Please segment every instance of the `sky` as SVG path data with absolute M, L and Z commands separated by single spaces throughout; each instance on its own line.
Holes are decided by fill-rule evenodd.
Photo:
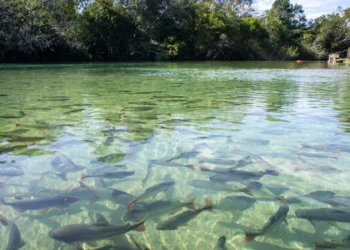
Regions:
M 308 19 L 318 17 L 322 15 L 331 13 L 335 11 L 336 11 L 337 7 L 340 6 L 344 8 L 350 7 L 350 1 L 348 0 L 290 0 L 291 3 L 296 4 L 296 3 L 302 5 L 306 15 Z M 270 9 L 274 0 L 255 0 L 254 6 L 257 11 L 262 12 L 265 10 Z

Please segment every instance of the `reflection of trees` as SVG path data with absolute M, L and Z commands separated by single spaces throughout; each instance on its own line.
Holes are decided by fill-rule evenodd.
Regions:
M 263 87 L 265 103 L 266 103 L 266 112 L 279 112 L 288 111 L 287 109 L 293 105 L 296 102 L 298 90 L 296 83 L 289 80 L 281 80 L 277 81 L 273 80 L 274 81 L 269 81 L 265 83 Z
M 163 129 L 173 130 L 180 126 L 191 126 L 199 130 L 211 129 L 215 126 L 225 124 L 222 129 L 229 127 L 235 130 L 235 124 L 242 123 L 248 108 L 264 102 L 267 112 L 289 112 L 302 93 L 306 99 L 321 100 L 331 95 L 341 113 L 338 119 L 346 123 L 350 122 L 350 92 L 346 84 L 338 85 L 326 83 L 305 84 L 293 79 L 270 79 L 269 71 L 260 73 L 266 75 L 263 81 L 253 79 L 242 79 L 241 74 L 231 70 L 233 66 L 239 69 L 255 68 L 259 65 L 255 63 L 240 63 L 236 64 L 226 63 L 214 64 L 200 63 L 174 64 L 170 63 L 162 64 L 154 63 L 150 64 L 107 64 L 74 66 L 70 68 L 63 66 L 34 67 L 29 70 L 0 71 L 3 81 L 0 85 L 8 96 L 0 97 L 7 114 L 16 114 L 22 109 L 27 115 L 18 119 L 0 119 L 0 137 L 5 140 L 10 137 L 7 133 L 13 131 L 14 135 L 23 137 L 22 141 L 12 142 L 8 146 L 23 150 L 24 145 L 51 145 L 71 127 L 69 134 L 79 132 L 78 137 L 89 140 L 97 155 L 102 156 L 113 154 L 123 155 L 132 143 L 147 141 Z M 313 64 L 298 65 L 294 63 L 279 64 L 265 63 L 266 68 L 281 67 L 293 68 L 298 67 L 314 68 Z M 39 138 L 38 140 L 22 142 L 28 137 Z M 271 116 L 270 121 L 279 120 Z M 340 88 L 341 96 L 336 90 Z M 1 149 L 7 151 L 2 144 Z

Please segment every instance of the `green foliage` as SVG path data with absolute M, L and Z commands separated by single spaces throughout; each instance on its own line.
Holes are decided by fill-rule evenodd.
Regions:
M 252 7 L 252 0 L 120 0 L 58 0 L 54 1 L 40 0 L 0 0 L 0 57 L 0 61 L 24 62 L 31 61 L 114 60 L 112 61 L 140 60 L 262 60 L 307 58 L 311 59 L 324 57 L 331 51 L 347 48 L 350 44 L 350 9 L 339 10 L 335 13 L 320 17 L 307 23 L 302 6 L 290 3 L 290 0 L 275 0 L 271 9 L 263 16 L 257 17 Z

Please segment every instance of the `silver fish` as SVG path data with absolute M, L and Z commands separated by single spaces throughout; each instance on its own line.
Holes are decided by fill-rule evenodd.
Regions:
M 27 243 L 23 240 L 22 240 L 20 232 L 16 224 L 13 222 L 0 215 L 0 223 L 3 225 L 8 227 L 9 235 L 9 237 L 7 245 L 5 249 L 6 250 L 15 250 L 19 249 L 25 245 Z
M 2 198 L 1 197 L 1 202 L 5 205 L 11 206 L 13 208 L 18 211 L 23 212 L 27 210 L 35 210 L 44 209 L 52 207 L 64 207 L 68 206 L 73 203 L 78 201 L 80 199 L 77 197 L 71 196 L 53 195 L 52 196 L 38 197 L 37 198 L 23 199 L 10 201 L 6 201 Z
M 221 236 L 217 241 L 216 248 L 215 246 L 214 250 L 225 250 L 226 248 L 225 246 L 226 242 L 226 238 L 225 236 Z
M 252 196 L 251 189 L 250 187 L 243 188 L 239 189 L 235 187 L 225 183 L 217 182 L 213 182 L 205 180 L 191 180 L 186 183 L 189 184 L 189 185 L 200 189 L 213 190 L 218 191 L 237 192 L 242 192 Z
M 180 209 L 184 207 L 187 207 L 191 209 L 195 209 L 194 204 L 194 202 L 195 198 L 194 198 L 187 201 L 165 201 L 161 200 L 148 203 L 138 203 L 136 208 L 133 209 L 127 213 L 124 217 L 124 219 L 128 220 L 137 221 L 147 216 L 147 217 L 151 219 L 154 218 L 170 213 L 175 212 Z
M 205 206 L 202 208 L 198 208 L 200 209 L 186 211 L 180 214 L 174 216 L 164 221 L 159 223 L 156 228 L 159 230 L 176 230 L 178 227 L 183 225 L 194 218 L 198 215 L 203 211 L 208 210 L 212 210 L 212 202 L 209 200 L 207 200 Z
M 214 209 L 219 209 L 221 210 L 234 212 L 235 210 L 238 211 L 242 211 L 247 209 L 251 207 L 256 201 L 254 198 L 245 196 L 228 196 L 221 199 L 215 204 L 213 206 Z
M 133 208 L 133 203 L 135 203 L 137 201 L 145 199 L 150 197 L 156 195 L 161 192 L 165 192 L 167 190 L 171 187 L 174 186 L 175 182 L 174 181 L 170 181 L 168 182 L 163 182 L 150 187 L 146 189 L 144 193 L 138 196 L 130 202 L 129 201 L 128 207 L 128 211 L 131 211 Z
M 114 179 L 121 179 L 135 174 L 135 171 L 117 171 L 115 172 L 105 172 L 101 174 L 83 174 L 82 177 L 81 181 L 82 181 L 87 178 L 97 178 Z
M 128 224 L 122 226 L 105 224 L 98 221 L 96 224 L 73 224 L 61 227 L 61 228 L 49 231 L 48 235 L 50 238 L 67 243 L 86 242 L 111 238 L 121 234 L 124 234 L 132 230 L 143 231 L 145 230 L 144 224 L 146 219 L 144 219 L 132 225 Z
M 52 161 L 52 166 L 57 172 L 65 174 L 73 172 L 81 171 L 82 170 L 86 168 L 75 164 L 74 163 L 74 162 L 67 157 L 61 154 L 58 154 Z
M 272 230 L 278 226 L 283 222 L 281 221 L 286 221 L 286 217 L 289 211 L 289 207 L 286 205 L 281 205 L 275 214 L 269 218 L 268 222 L 264 225 L 262 229 L 261 229 L 257 232 L 245 232 L 246 237 L 245 241 L 248 242 L 252 241 L 255 237 L 266 234 L 267 233 Z
M 22 170 L 15 168 L 0 168 L 0 176 L 5 177 L 13 177 L 20 176 L 24 175 L 24 172 Z
M 337 222 L 342 222 L 349 223 L 350 221 L 350 212 L 347 212 L 339 209 L 325 208 L 321 208 L 317 209 L 296 209 L 295 211 L 295 215 L 300 218 L 309 220 L 310 221 L 318 221 Z
M 103 198 L 111 201 L 117 204 L 128 205 L 135 197 L 132 195 L 117 189 L 101 187 L 95 187 L 84 184 L 86 183 L 80 182 L 80 185 L 85 188 L 91 191 L 95 196 Z
M 313 242 L 313 243 L 315 247 L 315 250 L 326 249 L 336 249 L 334 248 L 341 249 L 350 249 L 350 235 L 345 238 L 339 241 L 331 241 Z

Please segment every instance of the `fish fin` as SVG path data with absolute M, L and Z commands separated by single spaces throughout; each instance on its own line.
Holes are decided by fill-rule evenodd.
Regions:
M 103 215 L 99 213 L 95 213 L 95 221 L 93 225 L 101 226 L 105 226 L 109 224 L 109 223 Z
M 76 243 L 72 243 L 69 245 L 71 245 L 77 249 L 80 250 L 84 250 L 84 249 L 80 244 L 75 242 Z
M 38 216 L 42 216 L 46 215 L 49 211 L 49 209 L 43 209 L 38 215 Z
M 22 246 L 26 245 L 27 242 L 21 238 L 20 243 L 21 248 Z
M 309 221 L 313 226 L 316 231 L 316 222 L 312 220 L 309 220 Z
M 98 245 L 96 241 L 89 241 L 91 242 L 87 242 L 85 243 L 91 246 L 96 247 L 98 246 Z
M 146 231 L 146 228 L 144 224 L 142 224 L 136 228 L 135 231 Z
M 184 203 L 188 203 L 189 205 L 186 206 L 190 209 L 194 209 L 192 210 L 196 209 L 195 204 L 194 206 L 195 196 L 194 198 L 184 201 Z
M 250 235 L 254 233 L 246 232 L 245 233 L 246 237 L 245 238 L 245 242 L 248 243 L 254 240 L 256 236 Z
M 251 188 L 243 188 L 245 189 L 241 189 L 240 191 L 248 195 L 253 197 L 254 196 L 250 189 Z
M 81 177 L 81 180 L 79 181 L 84 182 L 88 175 L 85 173 L 83 173 Z
M 154 199 L 155 199 L 157 195 L 158 194 L 156 194 L 151 197 Z
M 181 226 L 188 226 L 190 224 L 186 223 Z
M 170 212 L 169 211 L 169 215 L 173 215 L 177 213 L 177 212 L 181 210 L 181 208 L 176 208 L 178 209 L 175 209 Z
M 316 247 L 313 249 L 318 250 L 322 250 L 322 248 L 319 248 L 318 245 L 323 243 L 324 242 L 318 243 L 320 242 L 312 242 L 312 244 Z
M 211 212 L 213 212 L 212 205 L 213 207 L 213 204 L 211 200 L 210 200 L 206 197 L 204 198 L 205 206 L 205 210 L 207 210 Z
M 95 203 L 99 198 L 100 197 L 96 196 L 94 198 L 90 200 L 88 204 L 91 205 Z
M 339 224 L 338 226 L 337 222 L 332 221 L 328 221 L 328 224 L 335 227 L 339 229 Z
M 19 208 L 14 208 L 17 212 L 23 213 L 27 210 Z
M 112 241 L 115 241 L 119 239 L 122 235 L 123 234 L 119 234 L 111 238 Z
M 298 168 L 298 167 L 294 169 L 294 173 L 297 173 L 301 171 L 301 168 Z
M 132 202 L 129 202 L 127 206 L 127 210 L 128 212 L 132 211 L 133 207 L 134 207 Z
M 200 167 L 200 170 L 203 171 L 210 171 L 212 170 L 205 167 Z
M 195 169 L 193 165 L 187 165 L 189 169 L 193 170 L 194 172 L 195 170 Z
M 4 216 L 0 214 L 0 222 L 3 226 L 7 226 L 8 224 L 7 220 Z
M 288 225 L 288 221 L 285 219 L 282 221 L 287 225 Z

